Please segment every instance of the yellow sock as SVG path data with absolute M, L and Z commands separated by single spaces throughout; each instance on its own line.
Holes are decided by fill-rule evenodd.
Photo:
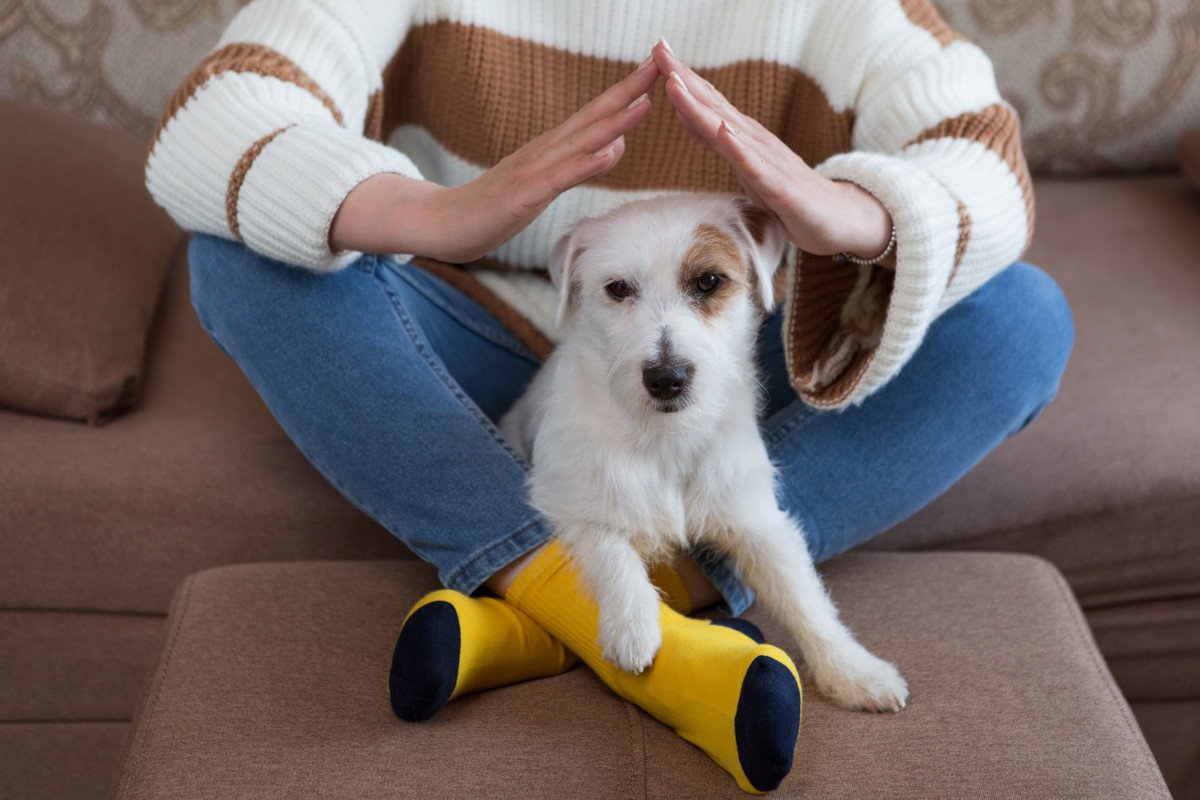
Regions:
M 390 700 L 397 716 L 412 722 L 431 717 L 449 701 L 466 694 L 558 674 L 578 664 L 580 659 L 518 608 L 495 598 L 473 598 L 452 590 L 438 590 L 425 596 L 409 611 L 396 644 L 389 681 Z M 667 566 L 654 568 L 651 578 L 661 589 L 666 603 L 682 613 L 690 613 L 691 603 L 681 577 Z M 716 620 L 758 642 L 763 641 L 761 631 L 742 619 Z
M 389 681 L 389 693 L 394 712 L 403 719 L 414 721 L 429 718 L 454 697 L 560 673 L 578 663 L 578 658 L 521 611 L 502 600 L 493 598 L 473 598 L 453 590 L 439 590 L 426 595 L 409 611 L 396 644 Z
M 800 722 L 801 698 L 799 677 L 789 657 L 776 647 L 750 642 L 737 630 L 685 617 L 660 602 L 663 644 L 651 667 L 639 675 L 630 675 L 602 658 L 597 640 L 598 610 L 563 545 L 553 541 L 516 577 L 505 597 L 579 655 L 612 690 L 676 730 L 682 737 L 701 748 L 732 775 L 744 791 L 763 792 L 776 788 L 790 769 Z

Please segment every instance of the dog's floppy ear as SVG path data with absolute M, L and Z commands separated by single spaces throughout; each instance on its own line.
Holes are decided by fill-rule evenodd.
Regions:
M 774 278 L 785 253 L 788 241 L 785 229 L 775 214 L 754 204 L 746 198 L 737 198 L 735 204 L 737 215 L 736 224 L 752 268 L 757 298 L 763 309 L 768 313 L 774 309 L 776 300 L 774 288 Z
M 553 284 L 558 289 L 558 301 L 555 322 L 556 328 L 561 328 L 567 316 L 576 287 L 575 269 L 579 255 L 584 251 L 579 234 L 580 225 L 576 222 L 553 246 L 548 267 L 549 275 Z

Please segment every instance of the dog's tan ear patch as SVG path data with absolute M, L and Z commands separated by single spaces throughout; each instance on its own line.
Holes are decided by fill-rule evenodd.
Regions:
M 701 223 L 694 231 L 691 245 L 683 256 L 679 271 L 679 290 L 685 296 L 690 298 L 700 314 L 705 317 L 718 317 L 739 290 L 753 286 L 753 271 L 744 256 L 742 250 L 729 232 L 713 224 Z M 710 291 L 702 291 L 702 279 L 706 276 L 717 276 L 717 285 Z

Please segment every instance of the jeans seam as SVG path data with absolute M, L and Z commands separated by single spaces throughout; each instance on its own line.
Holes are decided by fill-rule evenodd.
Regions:
M 535 530 L 541 532 L 540 541 L 533 545 L 533 548 L 552 537 L 553 533 L 546 529 L 545 520 L 535 513 L 533 518 L 507 535 L 470 554 L 455 570 L 444 577 L 445 584 L 453 588 L 463 586 L 459 590 L 469 594 L 486 580 L 487 576 L 505 564 L 499 564 L 482 577 L 477 575 L 479 565 L 486 562 L 491 555 L 502 548 L 508 547 L 523 537 L 528 531 Z
M 490 330 L 467 317 L 397 267 L 400 265 L 382 264 L 389 270 L 445 313 L 452 317 L 462 325 L 485 339 L 534 365 L 542 364 L 518 340 L 506 331 L 501 332 Z M 430 279 L 441 281 L 435 275 L 429 275 Z M 451 289 L 455 288 L 447 284 Z
M 424 361 L 465 410 L 473 416 L 482 426 L 495 443 L 501 446 L 517 466 L 527 471 L 529 467 L 528 462 L 516 452 L 494 424 L 462 390 L 454 379 L 439 364 L 409 318 L 403 306 L 403 302 L 384 281 L 380 280 L 377 273 L 372 274 L 388 298 L 394 314 L 413 346 Z
M 802 400 L 797 399 L 789 406 L 777 413 L 789 413 L 787 419 L 773 431 L 763 433 L 764 442 L 768 447 L 777 444 L 797 430 L 803 427 L 820 413 L 805 406 Z

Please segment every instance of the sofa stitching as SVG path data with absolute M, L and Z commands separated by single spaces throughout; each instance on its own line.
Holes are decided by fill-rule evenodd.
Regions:
M 1081 610 L 1062 573 L 1049 562 L 1037 557 L 1033 557 L 1049 575 L 1067 609 L 1076 638 L 1088 655 L 1088 659 L 1097 677 L 1104 686 L 1115 706 L 1121 709 L 1121 716 L 1130 735 L 1137 743 L 1144 764 L 1150 775 L 1157 775 L 1162 782 L 1161 773 L 1149 750 L 1143 734 L 1133 721 L 1127 702 L 1117 689 L 1101 659 L 1094 641 L 1087 627 Z M 1161 788 L 1166 789 L 1164 782 Z
M 176 647 L 179 641 L 190 606 L 195 582 L 195 577 L 188 577 L 182 584 L 177 602 L 178 614 L 173 607 L 170 618 L 174 620 L 168 632 L 159 666 L 147 691 L 143 704 L 133 716 L 133 728 L 126 743 L 121 763 L 129 766 L 121 769 L 114 787 L 113 798 L 119 798 L 126 793 L 134 778 L 141 773 L 142 751 L 141 744 L 147 737 L 145 723 L 152 718 L 164 686 L 170 677 Z
M 641 795 L 644 800 L 649 797 L 648 782 L 648 760 L 644 724 L 639 710 L 631 703 L 621 700 L 625 710 L 628 723 L 631 749 L 631 754 L 635 762 L 640 763 L 641 781 L 642 790 Z

